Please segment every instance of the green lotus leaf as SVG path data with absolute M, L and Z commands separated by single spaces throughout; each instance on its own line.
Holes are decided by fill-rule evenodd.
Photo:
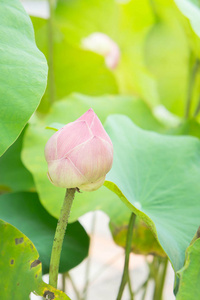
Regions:
M 68 296 L 62 292 L 43 282 L 42 279 L 42 269 L 41 262 L 39 259 L 39 255 L 33 243 L 21 232 L 9 223 L 0 220 L 0 283 L 1 297 L 5 300 L 16 299 L 25 300 L 29 299 L 29 296 L 31 292 L 49 299 L 70 300 Z
M 200 274 L 200 240 L 199 238 L 193 242 L 187 249 L 186 254 L 186 258 L 185 263 L 183 268 L 177 272 L 180 278 L 179 290 L 177 295 L 176 300 L 188 300 L 199 299 L 200 297 L 200 293 L 199 289 L 200 279 L 199 272 Z
M 197 138 L 182 136 L 183 137 L 166 136 L 138 128 L 128 117 L 120 115 L 108 117 L 106 129 L 113 142 L 115 155 L 113 166 L 108 175 L 105 185 L 119 196 L 120 198 L 127 206 L 132 211 L 142 219 L 152 231 L 161 246 L 169 258 L 175 271 L 177 271 L 184 265 L 185 252 L 193 237 L 199 225 L 200 204 L 199 200 L 200 190 L 199 180 L 200 176 L 200 142 Z
M 1 108 L 0 113 L 0 157 L 16 139 L 38 106 L 46 86 L 47 76 L 47 64 L 44 56 L 38 49 L 35 44 L 33 28 L 29 17 L 23 8 L 19 0 L 0 0 L 0 25 L 1 29 L 0 34 L 0 105 Z
M 34 185 L 33 178 L 30 172 L 26 169 L 21 160 L 21 154 L 24 131 L 22 133 L 14 143 L 0 158 L 0 189 L 2 192 L 11 191 L 16 191 L 14 192 L 21 191 L 32 191 L 35 189 Z

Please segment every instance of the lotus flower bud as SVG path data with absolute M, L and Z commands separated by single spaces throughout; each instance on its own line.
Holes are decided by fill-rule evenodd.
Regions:
M 109 137 L 97 116 L 91 108 L 88 111 L 75 121 L 66 125 L 55 133 L 48 141 L 45 147 L 45 155 L 48 165 L 48 178 L 55 186 L 66 188 L 78 188 L 84 191 L 92 191 L 97 189 L 103 185 L 106 175 L 111 168 L 113 160 L 113 146 Z

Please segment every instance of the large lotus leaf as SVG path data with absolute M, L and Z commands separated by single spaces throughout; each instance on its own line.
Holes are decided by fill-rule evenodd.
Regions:
M 139 125 L 144 128 L 155 130 L 162 130 L 161 126 L 153 117 L 149 109 L 144 102 L 134 97 L 115 97 L 111 96 L 97 97 L 92 97 L 77 95 L 73 95 L 65 100 L 57 102 L 53 105 L 51 110 L 47 117 L 41 121 L 37 120 L 37 122 L 30 124 L 25 134 L 24 142 L 24 146 L 22 154 L 22 159 L 26 167 L 33 175 L 41 203 L 42 203 L 49 213 L 58 219 L 65 192 L 64 189 L 53 186 L 49 181 L 47 177 L 47 164 L 44 157 L 44 148 L 47 141 L 54 132 L 44 128 L 52 123 L 57 122 L 65 124 L 75 120 L 92 107 L 103 123 L 109 114 L 122 112 L 130 117 Z M 100 190 L 90 193 L 77 194 L 70 216 L 73 221 L 86 212 L 96 209 L 102 209 L 106 207 L 112 207 L 111 200 L 107 201 L 110 197 L 114 202 L 117 198 L 113 193 L 108 192 L 106 188 L 101 188 Z
M 200 191 L 199 179 L 200 175 L 200 142 L 197 138 L 183 136 L 183 137 L 166 136 L 140 129 L 126 116 L 118 115 L 108 117 L 106 129 L 113 142 L 115 154 L 113 166 L 107 178 L 106 186 L 117 194 L 125 204 L 145 222 L 152 231 L 169 258 L 175 270 L 179 270 L 184 264 L 185 251 L 193 237 L 199 225 L 200 203 L 199 201 Z
M 90 95 L 113 94 L 118 93 L 118 88 L 114 77 L 110 70 L 106 68 L 103 58 L 96 54 L 82 49 L 78 46 L 74 44 L 70 44 L 67 39 L 68 36 L 63 34 L 58 27 L 55 20 L 53 43 L 54 61 L 54 68 L 55 100 L 60 99 L 73 92 L 78 92 Z M 46 54 L 47 60 L 49 56 L 48 51 L 48 20 L 33 17 L 32 20 L 35 31 L 37 45 L 42 52 Z M 39 111 L 46 112 L 49 107 L 50 85 L 53 82 L 49 81 L 46 92 L 39 107 Z
M 49 299 L 70 300 L 68 296 L 62 292 L 43 282 L 42 279 L 42 268 L 41 263 L 39 259 L 39 255 L 33 243 L 21 232 L 13 226 L 6 222 L 0 220 L 0 285 L 1 295 L 2 299 L 7 300 L 16 299 L 25 300 L 29 299 L 29 294 L 33 292 L 44 297 L 45 299 Z
M 0 158 L 0 190 L 3 191 L 27 191 L 34 190 L 34 185 L 33 178 L 30 172 L 26 169 L 21 160 L 21 155 L 22 143 L 24 132 L 18 137 L 18 138 L 15 142 Z
M 144 44 L 144 54 L 146 65 L 156 80 L 159 98 L 159 102 L 166 106 L 168 110 L 182 117 L 184 114 L 184 110 L 186 99 L 188 86 L 190 50 L 187 38 L 183 25 L 180 20 L 180 13 L 172 1 L 166 1 L 163 6 L 163 1 L 157 0 L 155 3 L 159 15 L 159 19 L 149 31 Z
M 36 46 L 34 38 L 34 33 L 30 19 L 24 10 L 21 4 L 18 0 L 1 0 L 0 3 L 0 65 L 0 120 L 0 155 L 2 155 L 6 150 L 16 139 L 29 119 L 36 109 L 45 90 L 47 77 L 47 66 L 46 61 L 43 55 Z
M 0 218 L 10 223 L 24 233 L 35 245 L 39 253 L 42 264 L 43 274 L 49 272 L 50 259 L 54 236 L 57 224 L 57 220 L 47 213 L 40 203 L 40 202 L 36 193 L 31 193 L 19 193 L 7 194 L 0 196 Z M 85 231 L 78 221 L 74 223 L 69 224 L 66 233 L 63 244 L 62 252 L 61 254 L 60 273 L 64 273 L 78 265 L 88 254 L 89 239 Z
M 176 299 L 177 300 L 189 300 L 200 299 L 200 292 L 199 288 L 200 282 L 200 239 L 197 239 L 194 243 L 187 248 L 186 254 L 186 258 L 184 267 L 179 271 L 178 272 L 179 277 L 180 275 L 180 279 L 179 290 Z
M 141 254 L 146 255 L 150 254 L 157 255 L 164 257 L 166 256 L 163 250 L 160 246 L 152 232 L 150 230 L 145 223 L 138 218 L 137 217 L 134 226 L 134 231 L 132 239 L 131 250 L 133 252 L 137 254 Z M 116 244 L 124 248 L 126 247 L 126 241 L 128 228 L 128 224 L 127 220 L 123 219 L 121 219 L 121 224 L 116 224 L 114 219 L 112 222 L 111 220 L 109 226 L 114 240 Z M 129 215 L 130 217 L 130 213 L 129 211 Z

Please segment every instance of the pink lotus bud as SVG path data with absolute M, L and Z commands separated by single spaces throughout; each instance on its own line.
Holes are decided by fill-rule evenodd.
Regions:
M 91 108 L 88 111 L 75 121 L 66 125 L 55 133 L 48 141 L 45 147 L 45 155 L 48 165 L 48 175 L 49 179 L 55 186 L 66 188 L 75 188 L 77 187 L 84 191 L 92 191 L 97 189 L 104 184 L 106 174 L 111 169 L 113 158 L 113 146 L 109 137 L 97 116 Z
M 119 62 L 120 58 L 120 51 L 118 45 L 107 35 L 103 33 L 97 32 L 96 32 L 83 39 L 82 38 L 81 44 L 83 48 L 84 49 L 92 51 L 103 56 L 105 59 L 106 66 L 110 69 L 115 69 L 117 66 Z

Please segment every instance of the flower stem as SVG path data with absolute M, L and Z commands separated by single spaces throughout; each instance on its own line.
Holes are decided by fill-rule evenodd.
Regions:
M 76 189 L 77 188 L 71 188 L 66 190 L 66 194 L 64 200 L 57 226 L 54 239 L 53 244 L 50 263 L 49 282 L 49 284 L 53 286 L 55 288 L 57 288 L 57 282 L 59 269 L 60 259 L 63 241 L 66 229 L 73 200 L 75 195 Z
M 187 97 L 185 112 L 185 119 L 188 119 L 190 116 L 190 110 L 192 101 L 193 89 L 195 82 L 196 77 L 198 72 L 200 62 L 197 58 L 196 60 L 191 71 L 191 73 L 189 81 Z
M 162 259 L 159 263 L 159 268 L 155 282 L 156 285 L 154 293 L 154 299 L 157 300 L 162 300 L 163 291 L 164 287 L 165 279 L 166 279 L 166 275 L 168 263 L 168 259 L 166 257 L 162 262 Z
M 81 300 L 81 297 L 77 288 L 72 278 L 69 273 L 66 273 L 66 275 L 71 283 L 71 284 L 76 295 L 77 300 Z
M 149 4 L 152 10 L 153 16 L 154 14 L 155 22 L 156 23 L 160 22 L 159 21 L 159 16 L 157 10 L 156 5 L 154 0 L 149 0 Z
M 198 115 L 200 111 L 200 97 L 199 95 L 198 103 L 194 114 L 194 118 L 196 118 Z
M 131 283 L 130 272 L 128 275 L 128 285 L 130 297 L 130 300 L 134 300 L 134 293 L 132 289 Z
M 135 224 L 136 215 L 133 213 L 132 212 L 130 219 L 128 227 L 127 237 L 126 241 L 125 256 L 125 260 L 123 273 L 120 286 L 117 297 L 117 300 L 119 300 L 123 297 L 122 296 L 126 283 L 128 282 L 129 270 L 128 271 L 129 263 L 129 258 L 131 250 L 131 246 L 133 233 L 134 224 Z

